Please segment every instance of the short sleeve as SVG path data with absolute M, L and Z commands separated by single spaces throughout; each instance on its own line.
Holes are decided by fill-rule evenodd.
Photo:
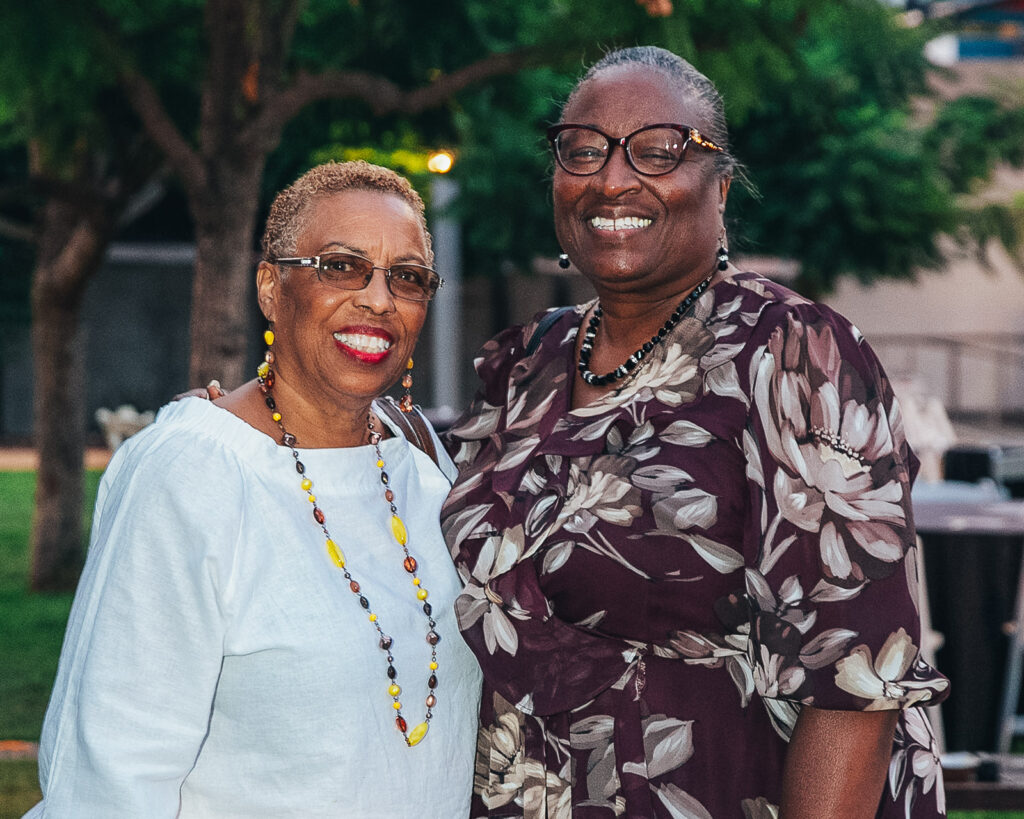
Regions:
M 40 778 L 45 799 L 34 815 L 90 817 L 176 817 L 181 783 L 194 765 L 206 734 L 223 655 L 234 557 L 238 543 L 244 488 L 236 466 L 214 442 L 156 434 L 125 445 L 130 454 L 119 453 L 101 486 L 88 557 L 71 612 L 57 676 L 41 739 Z
M 761 697 L 844 710 L 898 709 L 937 701 L 945 696 L 949 682 L 921 659 L 916 552 L 910 489 L 917 462 L 905 441 L 898 406 L 881 366 L 855 327 L 819 304 L 766 311 L 749 373 L 752 399 L 744 443 L 752 498 L 761 535 L 745 578 L 750 612 L 750 648 L 756 688 Z

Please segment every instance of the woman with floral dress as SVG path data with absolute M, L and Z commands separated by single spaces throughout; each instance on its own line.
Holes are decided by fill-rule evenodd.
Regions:
M 920 659 L 915 548 L 909 489 L 918 465 L 904 438 L 898 405 L 879 362 L 853 325 L 829 309 L 729 263 L 722 217 L 733 171 L 721 101 L 710 82 L 686 62 L 661 49 L 639 48 L 610 53 L 581 80 L 549 134 L 555 154 L 554 199 L 556 231 L 566 253 L 596 288 L 597 300 L 506 331 L 487 344 L 476 364 L 483 385 L 472 407 L 449 434 L 461 475 L 442 512 L 444 531 L 466 589 L 456 602 L 460 628 L 484 669 L 485 685 L 475 782 L 474 817 L 786 817 L 935 817 L 946 813 L 937 752 L 922 706 L 943 699 L 949 682 Z

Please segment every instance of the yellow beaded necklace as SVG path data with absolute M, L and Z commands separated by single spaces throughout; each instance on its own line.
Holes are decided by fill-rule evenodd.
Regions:
M 369 601 L 347 567 L 344 554 L 332 537 L 326 525 L 326 517 L 318 505 L 311 479 L 306 476 L 295 436 L 287 432 L 272 393 L 275 376 L 272 367 L 275 357 L 270 348 L 274 341 L 274 332 L 268 329 L 264 334 L 267 349 L 264 360 L 257 369 L 258 383 L 266 405 L 271 411 L 271 418 L 281 431 L 281 442 L 290 449 L 295 462 L 295 468 L 301 479 L 300 485 L 313 507 L 313 518 L 324 534 L 327 553 L 334 564 L 341 570 L 378 635 L 380 649 L 386 653 L 388 686 L 387 693 L 392 699 L 396 725 L 408 746 L 416 746 L 426 736 L 434 707 L 437 701 L 435 691 L 438 685 L 437 672 L 437 645 L 440 641 L 427 592 L 417 573 L 418 563 L 408 550 L 408 532 L 398 514 L 380 446 L 382 435 L 375 427 L 372 416 L 367 417 L 369 442 L 374 448 L 381 481 L 385 489 L 384 498 L 390 508 L 391 516 L 390 522 L 392 534 L 404 553 L 403 567 L 410 576 L 428 623 L 427 641 L 431 648 L 430 675 L 427 682 L 428 692 L 425 702 L 427 708 L 424 720 L 410 730 L 402 714 L 400 696 L 402 690 L 397 681 L 398 674 L 392 652 L 393 638 L 383 631 L 378 616 L 372 609 Z

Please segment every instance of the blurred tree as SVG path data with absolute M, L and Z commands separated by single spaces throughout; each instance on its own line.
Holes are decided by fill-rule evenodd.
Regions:
M 109 241 L 119 225 L 143 210 L 158 190 L 159 155 L 136 128 L 122 98 L 110 93 L 112 74 L 96 71 L 60 4 L 40 2 L 21 13 L 0 16 L 0 144 L 5 148 L 4 177 L 0 193 L 5 215 L 0 220 L 0 236 L 33 247 L 30 292 L 34 390 L 34 435 L 39 456 L 30 583 L 35 591 L 73 588 L 81 562 L 84 424 L 84 373 L 77 316 L 85 286 L 100 266 Z M 4 259 L 24 260 L 25 254 L 8 248 Z M 21 269 L 3 272 L 5 277 L 22 279 Z

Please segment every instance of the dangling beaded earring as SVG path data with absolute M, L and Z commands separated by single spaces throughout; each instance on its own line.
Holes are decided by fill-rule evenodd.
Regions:
M 564 269 L 568 269 L 570 266 L 570 262 L 568 254 L 564 253 L 561 253 L 558 258 L 558 264 L 560 268 Z
M 264 341 L 267 346 L 264 356 L 264 361 L 258 366 L 257 371 L 260 378 L 264 380 L 265 385 L 268 389 L 273 387 L 274 383 L 274 374 L 271 366 L 275 361 L 275 355 L 271 348 L 276 338 L 271 325 L 263 334 Z
M 728 268 L 729 262 L 729 255 L 727 247 L 725 245 L 725 234 L 724 229 L 719 240 L 719 247 L 716 255 L 718 271 L 724 271 Z
M 411 392 L 411 388 L 413 383 L 412 372 L 414 362 L 411 356 L 406 363 L 406 371 L 401 380 L 401 384 L 405 391 L 399 402 L 399 407 L 403 412 L 410 413 L 414 410 Z

